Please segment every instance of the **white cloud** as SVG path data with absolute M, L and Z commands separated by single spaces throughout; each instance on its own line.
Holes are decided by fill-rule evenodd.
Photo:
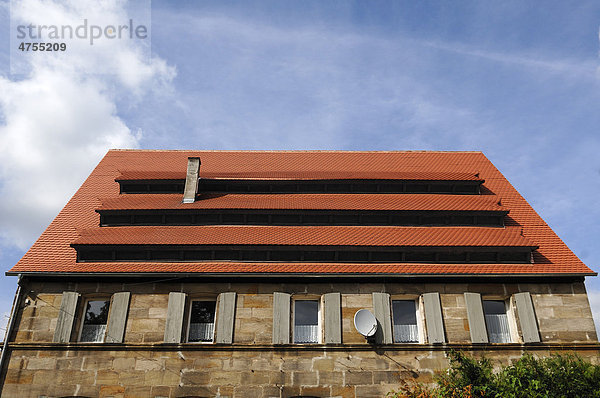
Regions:
M 91 54 L 87 44 L 73 41 L 67 52 L 56 57 L 45 54 L 31 54 L 27 60 L 27 75 L 21 80 L 0 76 L 0 205 L 0 237 L 4 245 L 15 245 L 23 250 L 40 234 L 42 229 L 66 202 L 109 148 L 138 148 L 141 133 L 132 131 L 119 116 L 117 100 L 136 105 L 151 91 L 153 95 L 168 90 L 176 71 L 160 58 L 147 56 L 139 44 L 129 41 L 117 41 L 95 44 Z M 107 24 L 123 16 L 125 3 L 118 1 L 54 1 L 26 0 L 12 5 L 11 16 L 17 20 L 26 19 L 34 23 L 57 24 L 77 24 L 84 18 Z M 104 74 L 92 74 L 94 65 L 105 65 Z

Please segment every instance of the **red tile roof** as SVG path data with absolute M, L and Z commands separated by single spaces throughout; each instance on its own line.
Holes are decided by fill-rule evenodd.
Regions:
M 534 243 L 520 234 L 522 228 L 516 227 L 501 228 L 487 227 L 388 227 L 354 226 L 306 226 L 302 227 L 290 226 L 132 226 L 130 227 L 109 227 L 97 228 L 81 231 L 81 237 L 73 241 L 74 245 L 161 245 L 324 245 L 347 246 L 458 246 L 462 247 L 489 246 L 534 247 Z
M 500 200 L 496 195 L 455 195 L 433 194 L 200 194 L 196 202 L 189 204 L 182 204 L 182 194 L 127 194 L 115 198 L 101 199 L 100 211 L 125 209 L 136 210 L 165 209 L 293 209 L 316 210 L 395 210 L 418 211 L 426 210 L 437 211 L 509 211 L 505 207 L 498 204 Z
M 494 274 L 570 274 L 589 275 L 594 273 L 575 256 L 481 152 L 398 152 L 276 151 L 270 152 L 242 151 L 155 151 L 111 150 L 104 158 L 47 229 L 9 273 L 37 272 L 160 273 L 192 272 L 205 273 L 237 273 L 400 274 L 422 275 L 441 274 L 471 275 Z M 534 253 L 534 264 L 340 264 L 207 262 L 195 263 L 76 263 L 76 251 L 69 245 L 73 242 L 91 236 L 103 236 L 105 227 L 99 228 L 99 215 L 94 211 L 100 204 L 100 197 L 107 203 L 119 197 L 119 188 L 115 180 L 119 175 L 138 170 L 153 174 L 184 175 L 188 156 L 196 156 L 202 159 L 201 175 L 242 176 L 303 179 L 318 176 L 348 176 L 334 178 L 359 178 L 350 176 L 367 176 L 371 178 L 387 178 L 391 175 L 440 175 L 445 173 L 449 176 L 466 175 L 485 180 L 484 186 L 492 194 L 502 198 L 502 208 L 510 211 L 507 224 L 522 227 L 522 237 L 510 229 L 476 228 L 481 234 L 450 236 L 434 233 L 438 228 L 414 227 L 290 227 L 289 242 L 294 235 L 300 239 L 309 239 L 302 233 L 316 228 L 333 231 L 341 228 L 353 231 L 364 241 L 374 242 L 372 237 L 397 244 L 393 237 L 420 236 L 432 245 L 440 244 L 445 239 L 456 242 L 462 237 L 471 243 L 486 240 L 488 230 L 495 230 L 497 242 L 527 242 L 540 247 Z M 121 227 L 118 234 L 125 239 L 139 239 L 139 227 Z M 436 198 L 443 195 L 419 195 L 423 207 L 436 206 Z M 233 228 L 253 229 L 282 227 L 222 227 L 207 227 L 214 231 L 223 231 Z M 409 235 L 380 233 L 389 230 L 412 230 Z M 336 194 L 337 200 L 353 202 L 353 195 Z M 206 231 L 206 227 L 172 227 L 188 230 Z M 446 232 L 460 230 L 468 231 L 476 227 L 455 228 L 447 227 Z M 151 227 L 156 235 L 170 227 Z M 231 203 L 244 195 L 235 195 L 223 200 Z M 156 204 L 171 200 L 158 194 Z M 395 206 L 410 201 L 399 196 Z M 475 202 L 482 204 L 486 200 L 482 194 Z M 340 236 L 327 236 L 328 241 L 335 241 Z M 469 195 L 463 195 L 459 201 L 471 200 Z M 305 199 L 295 198 L 289 203 L 299 203 Z M 255 235 L 256 239 L 268 239 L 264 235 Z M 193 233 L 194 239 L 203 233 Z M 243 232 L 244 236 L 249 237 L 251 232 Z M 218 235 L 210 238 L 218 241 Z
M 375 170 L 364 170 L 350 169 L 351 164 L 337 170 L 300 170 L 296 169 L 286 170 L 260 170 L 246 169 L 241 171 L 236 168 L 229 168 L 227 164 L 216 170 L 212 167 L 204 165 L 203 159 L 200 171 L 202 178 L 209 179 L 235 179 L 252 180 L 256 179 L 291 180 L 349 180 L 353 179 L 394 180 L 452 181 L 471 181 L 484 182 L 474 173 L 464 173 L 433 171 L 397 171 Z M 167 171 L 130 170 L 121 172 L 115 181 L 134 180 L 153 180 L 157 179 L 174 180 L 184 180 L 186 176 L 186 171 Z M 252 167 L 251 162 L 247 166 Z

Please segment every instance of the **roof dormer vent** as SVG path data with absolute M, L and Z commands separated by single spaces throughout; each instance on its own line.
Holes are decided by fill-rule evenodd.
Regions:
M 199 175 L 199 171 L 201 163 L 199 157 L 188 157 L 188 161 L 186 178 L 183 199 L 183 203 L 194 203 L 195 201 L 198 190 Z

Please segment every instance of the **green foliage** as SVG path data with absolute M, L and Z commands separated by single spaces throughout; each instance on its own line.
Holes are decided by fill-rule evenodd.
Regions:
M 491 361 L 486 358 L 474 359 L 460 352 L 452 351 L 448 354 L 450 358 L 450 367 L 446 372 L 436 375 L 434 379 L 437 384 L 432 388 L 419 383 L 406 383 L 399 390 L 388 393 L 388 397 L 397 398 L 525 398 L 600 398 L 600 366 L 585 361 L 577 355 L 567 354 L 538 359 L 527 353 L 512 365 L 502 367 L 494 374 Z

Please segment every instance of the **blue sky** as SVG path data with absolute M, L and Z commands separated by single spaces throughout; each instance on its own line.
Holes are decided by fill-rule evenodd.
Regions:
M 188 1 L 164 2 L 152 1 L 152 58 L 143 57 L 133 50 L 101 52 L 98 59 L 111 67 L 113 74 L 83 73 L 72 65 L 86 65 L 87 59 L 64 63 L 33 59 L 31 71 L 20 75 L 9 74 L 9 6 L 0 0 L 0 224 L 0 266 L 8 270 L 39 235 L 109 148 L 206 149 L 482 150 L 578 256 L 595 271 L 600 271 L 600 254 L 595 250 L 600 234 L 598 200 L 600 196 L 600 101 L 599 42 L 600 8 L 599 2 L 540 2 L 314 1 Z M 52 11 L 67 13 L 97 9 L 91 0 L 81 0 L 76 11 L 65 1 L 23 0 L 33 9 L 63 5 Z M 0 314 L 9 310 L 17 278 L 1 277 Z M 587 284 L 597 317 L 600 313 L 600 281 L 588 277 Z M 24 175 L 32 177 L 38 189 L 35 199 L 25 192 Z M 118 10 L 120 2 L 105 0 L 106 9 Z

